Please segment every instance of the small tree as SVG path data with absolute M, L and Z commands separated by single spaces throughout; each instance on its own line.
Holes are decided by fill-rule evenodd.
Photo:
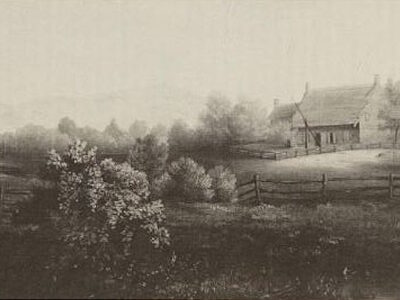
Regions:
M 259 101 L 251 101 L 242 99 L 234 105 L 229 122 L 229 128 L 232 138 L 233 142 L 254 140 L 256 139 L 265 138 L 266 134 L 268 130 L 268 124 L 266 116 L 268 115 L 267 110 L 263 103 Z
M 157 177 L 161 175 L 164 172 L 168 155 L 168 146 L 164 143 L 160 143 L 156 137 L 152 135 L 148 135 L 143 138 L 138 138 L 133 146 L 129 152 L 128 161 L 133 168 L 137 170 L 145 172 L 151 182 Z
M 168 131 L 164 124 L 158 123 L 150 129 L 150 134 L 154 135 L 156 137 L 161 141 L 167 141 Z
M 111 119 L 110 125 L 109 123 L 104 130 L 104 138 L 109 140 L 110 146 L 115 149 L 108 149 L 111 150 L 119 150 L 119 149 L 124 142 L 126 138 L 126 134 L 118 125 L 115 119 Z
M 85 143 L 77 141 L 61 156 L 54 151 L 51 152 L 47 165 L 57 182 L 59 210 L 59 218 L 55 225 L 59 229 L 61 240 L 66 243 L 73 254 L 70 260 L 83 266 L 88 266 L 96 272 L 104 273 L 116 279 L 136 279 L 144 269 L 138 263 L 143 260 L 150 249 L 161 248 L 169 243 L 169 237 L 168 232 L 162 225 L 164 218 L 162 201 L 149 201 L 149 185 L 145 174 L 132 168 L 127 164 L 117 164 L 109 159 L 96 163 L 96 149 L 87 150 Z
M 227 202 L 236 200 L 237 198 L 236 184 L 237 180 L 235 175 L 228 169 L 221 166 L 216 166 L 215 168 L 211 169 L 208 173 L 212 179 L 212 187 L 214 191 L 214 197 L 215 201 L 223 202 Z
M 172 162 L 168 169 L 168 172 L 170 176 L 170 181 L 169 192 L 172 197 L 182 198 L 186 201 L 208 201 L 212 199 L 214 193 L 211 187 L 212 183 L 211 177 L 206 173 L 205 169 L 190 158 L 181 157 L 179 160 Z
M 207 143 L 207 146 L 217 149 L 229 145 L 232 141 L 232 134 L 230 130 L 230 122 L 232 111 L 232 105 L 230 101 L 226 98 L 220 95 L 211 95 L 206 103 L 206 107 L 205 111 L 201 114 L 200 119 L 201 124 L 199 130 L 203 132 L 203 136 L 208 138 L 207 139 L 203 139 L 203 143 Z
M 148 131 L 148 127 L 145 121 L 141 120 L 136 120 L 135 122 L 131 124 L 128 130 L 129 137 L 135 140 L 138 138 L 142 138 L 146 135 Z
M 188 124 L 181 120 L 176 120 L 171 127 L 168 133 L 168 143 L 170 151 L 173 156 L 177 156 L 189 151 L 192 150 L 194 134 L 194 132 L 188 125 Z
M 58 126 L 58 130 L 62 133 L 66 134 L 70 137 L 76 137 L 77 133 L 78 133 L 78 129 L 74 121 L 71 119 L 67 117 L 63 117 L 59 122 Z

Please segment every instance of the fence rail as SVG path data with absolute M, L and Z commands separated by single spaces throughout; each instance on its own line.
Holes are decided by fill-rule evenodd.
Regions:
M 267 159 L 275 160 L 279 160 L 317 154 L 329 153 L 342 151 L 346 151 L 368 149 L 400 149 L 400 145 L 396 145 L 385 143 L 375 143 L 371 144 L 350 144 L 324 145 L 323 147 L 311 148 L 289 148 L 281 150 L 264 150 L 248 149 L 243 147 L 242 145 L 238 146 L 232 146 L 229 151 L 234 154 L 241 155 L 248 157 Z
M 5 182 L 0 185 L 0 226 L 10 224 L 14 209 L 16 204 L 20 199 L 20 197 L 30 197 L 32 194 L 32 190 L 27 188 L 15 187 L 10 187 L 9 182 Z M 18 200 L 17 200 L 12 196 L 17 196 Z
M 386 176 L 356 177 L 336 177 L 328 178 L 328 174 L 323 173 L 320 180 L 283 180 L 263 179 L 257 174 L 254 175 L 252 180 L 238 185 L 237 188 L 239 192 L 244 186 L 248 188 L 244 191 L 238 193 L 239 200 L 245 200 L 256 199 L 257 203 L 262 203 L 262 196 L 266 194 L 293 195 L 318 195 L 321 200 L 330 195 L 328 193 L 341 192 L 347 192 L 382 191 L 387 191 L 387 198 L 395 198 L 395 189 L 400 189 L 400 185 L 395 183 L 400 181 L 400 174 L 394 174 L 390 173 Z M 349 189 L 344 188 L 336 189 L 328 189 L 331 185 L 328 183 L 347 182 L 355 182 L 353 181 L 368 182 L 366 186 L 353 186 Z M 295 186 L 298 184 L 314 185 L 313 189 L 307 188 L 299 188 L 296 190 L 285 189 L 281 186 Z M 369 181 L 376 181 L 380 185 L 371 185 Z M 267 183 L 274 186 L 266 188 L 263 184 Z

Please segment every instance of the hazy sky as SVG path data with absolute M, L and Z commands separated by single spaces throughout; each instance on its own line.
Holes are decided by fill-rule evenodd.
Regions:
M 67 115 L 76 120 L 79 125 L 90 125 L 102 128 L 114 116 L 122 127 L 126 127 L 135 119 L 145 119 L 150 123 L 167 122 L 180 117 L 194 123 L 208 93 L 217 91 L 232 98 L 243 97 L 261 100 L 271 106 L 274 98 L 299 100 L 306 80 L 313 87 L 360 83 L 372 83 L 373 74 L 380 74 L 384 82 L 388 76 L 400 80 L 400 2 L 392 1 L 201 1 L 194 0 L 185 1 L 0 1 L 0 131 L 10 129 L 29 122 L 54 127 L 60 118 Z

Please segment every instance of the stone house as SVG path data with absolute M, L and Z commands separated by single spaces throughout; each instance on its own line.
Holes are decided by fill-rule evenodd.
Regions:
M 307 140 L 308 147 L 314 147 L 319 144 L 322 146 L 332 144 L 377 143 L 381 142 L 386 143 L 390 142 L 392 138 L 390 131 L 383 131 L 380 125 L 383 121 L 378 118 L 378 113 L 387 100 L 387 96 L 385 88 L 380 85 L 379 77 L 375 76 L 373 84 L 367 85 L 337 87 L 331 88 L 309 89 L 307 84 L 303 98 L 299 105 L 299 110 L 303 113 L 303 117 L 297 109 L 293 116 L 291 131 L 291 146 L 304 148 Z M 309 130 L 306 130 L 304 118 L 306 119 Z

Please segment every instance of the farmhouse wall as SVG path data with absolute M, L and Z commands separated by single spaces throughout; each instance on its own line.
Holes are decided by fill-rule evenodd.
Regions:
M 338 126 L 329 126 L 311 127 L 311 129 L 316 136 L 320 136 L 321 141 L 321 145 L 340 144 L 360 143 L 360 131 L 359 126 L 347 125 L 340 125 Z M 291 144 L 294 146 L 305 147 L 305 128 L 297 128 L 292 130 Z M 314 138 L 310 132 L 308 132 L 308 139 L 309 147 L 313 147 L 317 145 L 316 144 Z
M 381 126 L 384 121 L 378 118 L 379 111 L 381 110 L 383 105 L 386 103 L 386 99 L 385 90 L 382 88 L 375 90 L 373 94 L 369 97 L 370 99 L 368 103 L 364 108 L 360 114 L 359 120 L 360 128 L 360 142 L 365 144 L 372 143 L 392 143 L 392 135 L 390 130 L 382 130 Z

